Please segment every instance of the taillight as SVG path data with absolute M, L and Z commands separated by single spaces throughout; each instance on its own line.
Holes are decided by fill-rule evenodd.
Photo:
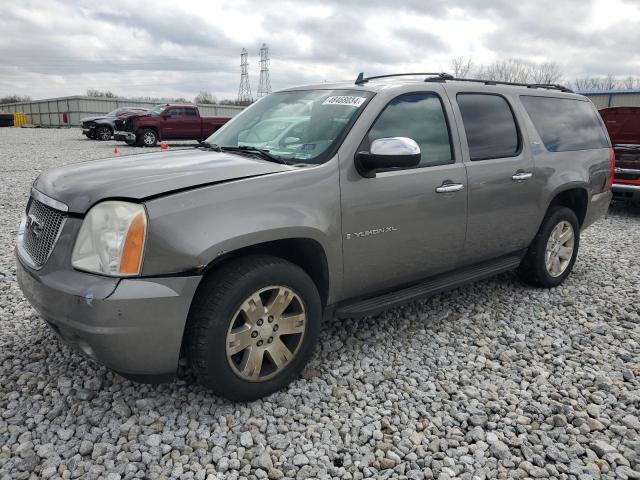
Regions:
M 610 174 L 607 189 L 611 189 L 612 186 L 614 181 L 615 169 L 615 153 L 613 148 L 611 148 L 610 151 Z

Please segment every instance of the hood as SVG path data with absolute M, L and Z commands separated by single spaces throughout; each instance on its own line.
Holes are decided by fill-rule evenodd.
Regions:
M 145 112 L 133 111 L 128 111 L 117 115 L 117 118 L 122 119 L 133 117 L 149 116 L 147 115 L 149 114 Z
M 82 123 L 94 121 L 99 120 L 106 118 L 111 118 L 105 115 L 101 115 L 99 116 L 94 116 L 81 118 L 80 121 Z
M 66 204 L 70 212 L 84 213 L 94 204 L 103 199 L 116 198 L 124 198 L 139 200 L 176 191 L 194 188 L 201 186 L 291 170 L 295 167 L 270 162 L 257 158 L 229 153 L 197 149 L 170 151 L 102 159 L 73 164 L 50 170 L 41 174 L 34 183 L 34 188 L 51 197 Z

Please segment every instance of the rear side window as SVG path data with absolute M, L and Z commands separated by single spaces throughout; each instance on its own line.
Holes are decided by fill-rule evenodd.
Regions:
M 472 161 L 513 156 L 519 152 L 519 136 L 512 110 L 504 97 L 490 94 L 471 94 L 463 93 L 457 95 L 457 101 L 461 112 L 470 155 Z
M 186 115 L 187 117 L 194 118 L 198 116 L 196 110 L 194 109 L 187 108 L 186 110 L 185 108 Z
M 521 96 L 521 100 L 547 150 L 555 152 L 605 148 L 609 148 L 609 143 L 595 111 L 590 102 L 579 100 L 532 96 Z
M 447 121 L 440 98 L 434 93 L 412 93 L 402 95 L 390 101 L 375 122 L 364 141 L 363 149 L 368 150 L 371 143 L 377 139 L 391 137 L 407 137 L 413 139 L 420 146 L 421 156 L 420 167 L 452 163 L 453 158 Z
M 182 109 L 180 108 L 172 108 L 167 111 L 167 113 L 168 115 L 173 118 L 178 118 L 182 116 Z

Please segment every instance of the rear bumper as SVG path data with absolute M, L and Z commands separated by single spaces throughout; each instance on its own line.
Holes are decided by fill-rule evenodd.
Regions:
M 616 193 L 629 192 L 640 192 L 640 184 L 638 185 L 626 184 L 618 184 L 614 183 L 611 188 L 612 192 Z
M 177 369 L 183 333 L 190 305 L 201 277 L 197 276 L 133 279 L 114 279 L 71 270 L 42 275 L 23 265 L 18 256 L 17 267 L 18 281 L 26 297 L 51 328 L 67 343 L 89 357 L 125 376 L 138 380 L 164 380 L 172 377 Z
M 124 141 L 133 141 L 136 139 L 136 135 L 134 133 L 126 131 L 121 131 L 117 130 L 115 131 L 114 132 L 114 138 L 115 140 Z
M 640 185 L 626 184 L 618 183 L 614 183 L 611 188 L 615 199 L 623 199 L 635 201 L 640 203 Z

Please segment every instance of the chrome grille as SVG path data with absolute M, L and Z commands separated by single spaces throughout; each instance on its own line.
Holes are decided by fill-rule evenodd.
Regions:
M 67 216 L 65 213 L 50 207 L 32 197 L 30 202 L 22 241 L 25 252 L 30 256 L 32 261 L 37 267 L 41 267 L 48 259 L 60 233 L 63 224 Z

